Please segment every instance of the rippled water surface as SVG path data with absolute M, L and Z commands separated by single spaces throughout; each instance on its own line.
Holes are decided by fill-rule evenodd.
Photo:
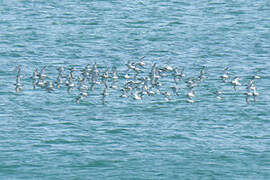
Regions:
M 0 169 L 0 179 L 171 179 L 270 179 L 270 62 L 270 2 L 266 0 L 255 1 L 249 0 L 228 1 L 224 0 L 209 1 L 205 0 L 192 1 L 130 0 L 123 1 L 109 0 L 96 1 L 80 0 L 48 1 L 36 0 L 2 0 L 0 4 Z M 75 104 L 75 90 L 69 96 L 64 89 L 48 93 L 41 89 L 33 90 L 29 78 L 35 68 L 47 67 L 47 74 L 52 79 L 56 79 L 56 67 L 63 66 L 67 67 L 72 66 L 83 67 L 96 61 L 100 68 L 116 66 L 122 73 L 126 68 L 125 62 L 137 60 L 144 55 L 147 69 L 151 69 L 151 63 L 166 64 L 170 58 L 171 66 L 185 67 L 187 77 L 197 76 L 202 66 L 206 66 L 206 79 L 196 90 L 196 102 L 192 104 L 186 102 L 184 83 L 180 97 L 174 97 L 168 103 L 161 97 L 144 99 L 136 102 L 131 98 L 122 100 L 118 91 L 111 91 L 106 104 L 102 105 L 99 93 L 92 94 L 79 104 Z M 223 84 L 219 78 L 222 74 L 225 67 L 229 67 L 231 77 L 239 76 L 243 85 L 257 72 L 262 77 L 256 83 L 259 94 L 256 103 L 246 104 L 244 95 L 245 87 L 241 85 L 235 93 L 230 84 Z M 16 76 L 15 68 L 19 63 L 22 67 L 23 80 L 24 86 L 22 92 L 16 94 L 14 87 Z M 218 88 L 225 92 L 223 99 L 219 102 L 212 92 Z

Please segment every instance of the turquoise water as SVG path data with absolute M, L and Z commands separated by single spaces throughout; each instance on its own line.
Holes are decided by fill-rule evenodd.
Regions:
M 270 88 L 269 68 L 270 64 L 270 1 L 227 1 L 223 0 L 211 1 L 202 0 L 196 1 L 136 1 L 108 1 L 77 1 L 73 0 L 59 1 L 10 0 L 0 2 L 0 147 L 0 179 L 219 179 L 270 179 Z M 68 95 L 64 89 L 49 93 L 43 90 L 32 90 L 31 81 L 27 79 L 35 68 L 48 67 L 47 73 L 52 79 L 57 77 L 56 67 L 73 65 L 81 67 L 95 62 L 104 67 L 116 66 L 120 71 L 126 68 L 124 64 L 129 60 L 133 62 L 143 56 L 146 63 L 166 64 L 169 58 L 171 64 L 178 67 L 186 67 L 186 77 L 197 75 L 202 65 L 207 67 L 207 79 L 196 91 L 196 102 L 192 104 L 186 103 L 184 94 L 167 103 L 161 98 L 150 98 L 140 101 L 129 99 L 121 99 L 116 92 L 108 98 L 108 102 L 103 106 L 98 95 L 92 95 L 80 104 L 74 103 L 75 94 Z M 231 76 L 239 76 L 244 85 L 257 70 L 262 78 L 256 84 L 259 95 L 256 103 L 246 104 L 243 85 L 235 93 L 230 84 L 222 84 L 219 78 L 225 67 L 230 67 Z M 14 88 L 16 73 L 15 68 L 18 64 L 22 65 L 22 72 L 25 76 L 23 92 L 16 94 Z M 226 93 L 220 102 L 211 94 L 218 87 Z

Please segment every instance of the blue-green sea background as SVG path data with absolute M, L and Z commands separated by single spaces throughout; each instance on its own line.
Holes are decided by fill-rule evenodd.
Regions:
M 170 0 L 166 1 L 156 0 L 102 0 L 98 1 L 76 0 L 1 0 L 0 6 L 0 179 L 150 179 L 270 179 L 270 34 L 270 0 L 218 0 L 214 1 L 204 0 Z M 118 67 L 119 71 L 124 70 L 126 61 L 136 61 L 143 55 L 148 66 L 153 63 L 165 64 L 169 58 L 171 64 L 178 67 L 186 67 L 187 76 L 197 75 L 202 65 L 207 66 L 207 78 L 204 85 L 200 87 L 194 104 L 186 104 L 184 95 L 167 103 L 161 98 L 138 101 L 121 99 L 118 94 L 109 96 L 107 105 L 102 105 L 98 96 L 90 96 L 80 104 L 75 104 L 74 95 L 68 95 L 64 89 L 49 93 L 43 90 L 32 90 L 31 83 L 26 77 L 31 75 L 34 69 L 47 65 L 47 74 L 54 79 L 57 74 L 56 67 L 75 65 L 80 67 L 97 62 L 99 66 Z M 219 78 L 228 65 L 232 76 L 240 76 L 244 84 L 258 69 L 261 78 L 256 84 L 260 94 L 256 103 L 246 104 L 242 86 L 235 93 L 230 85 L 223 85 Z M 23 91 L 16 95 L 14 88 L 16 73 L 15 68 L 18 64 L 22 65 L 22 72 L 25 76 Z M 222 101 L 218 101 L 211 93 L 217 86 L 227 92 Z

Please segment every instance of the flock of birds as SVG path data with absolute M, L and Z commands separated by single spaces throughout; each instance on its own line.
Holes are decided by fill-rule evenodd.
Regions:
M 122 92 L 118 95 L 122 98 L 132 98 L 135 100 L 142 100 L 147 97 L 160 95 L 166 101 L 170 101 L 173 97 L 177 97 L 184 94 L 187 103 L 194 103 L 196 98 L 196 88 L 207 79 L 206 66 L 202 67 L 197 75 L 192 77 L 186 77 L 184 66 L 180 71 L 177 67 L 172 66 L 168 63 L 160 66 L 156 63 L 151 64 L 150 68 L 147 72 L 146 64 L 143 60 L 143 56 L 138 62 L 126 62 L 126 70 L 123 72 L 118 72 L 116 66 L 111 69 L 99 67 L 97 63 L 91 64 L 93 65 L 88 64 L 84 67 L 80 69 L 73 67 L 66 68 L 62 67 L 57 67 L 58 74 L 55 80 L 49 78 L 46 73 L 46 66 L 45 66 L 39 70 L 36 68 L 30 78 L 32 82 L 33 89 L 43 89 L 50 93 L 59 89 L 66 88 L 69 95 L 77 88 L 75 100 L 78 104 L 96 91 L 101 90 L 102 102 L 104 104 L 106 103 L 106 99 L 109 95 L 109 91 L 115 91 Z M 219 78 L 220 83 L 229 84 L 232 86 L 232 90 L 237 91 L 239 86 L 245 86 L 245 92 L 243 92 L 246 103 L 256 102 L 256 98 L 259 94 L 255 84 L 256 80 L 261 78 L 257 73 L 252 76 L 245 85 L 242 85 L 239 77 L 230 77 L 229 72 L 229 68 L 227 67 Z M 16 67 L 17 76 L 16 74 L 15 92 L 18 93 L 22 91 L 24 86 L 22 80 L 24 77 L 21 72 L 21 64 Z M 214 94 L 218 100 L 223 100 L 223 92 L 220 90 L 216 90 L 210 94 Z M 184 88 L 186 93 L 181 92 Z

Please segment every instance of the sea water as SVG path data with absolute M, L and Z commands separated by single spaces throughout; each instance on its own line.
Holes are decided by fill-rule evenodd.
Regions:
M 270 179 L 270 63 L 270 2 L 266 0 L 257 1 L 247 0 L 200 0 L 196 1 L 180 0 L 163 1 L 159 0 L 128 0 L 124 1 L 108 0 L 95 1 L 85 0 L 46 1 L 40 0 L 1 0 L 0 5 L 0 174 L 1 179 L 137 179 L 244 179 Z M 33 90 L 29 78 L 34 70 L 47 66 L 46 73 L 52 80 L 57 78 L 56 68 L 60 66 L 71 67 L 83 67 L 87 64 L 97 63 L 99 67 L 115 67 L 122 72 L 126 69 L 125 64 L 129 61 L 135 62 L 144 55 L 148 70 L 154 62 L 162 66 L 169 62 L 173 67 L 185 68 L 186 77 L 197 76 L 202 66 L 206 66 L 206 79 L 196 90 L 195 104 L 186 103 L 184 86 L 180 95 L 167 102 L 162 98 L 146 98 L 140 101 L 120 98 L 118 91 L 111 91 L 104 106 L 101 102 L 100 94 L 91 95 L 79 104 L 75 104 L 75 95 L 73 91 L 70 95 L 64 90 L 59 90 L 49 93 L 41 89 Z M 247 81 L 256 73 L 262 77 L 255 83 L 259 94 L 256 102 L 246 103 L 244 94 Z M 223 84 L 220 78 L 225 67 L 229 67 L 230 78 L 240 76 L 242 85 L 235 92 L 229 83 Z M 22 65 L 23 90 L 19 93 L 15 93 L 16 66 Z M 224 91 L 222 100 L 217 100 L 213 92 L 218 89 Z

